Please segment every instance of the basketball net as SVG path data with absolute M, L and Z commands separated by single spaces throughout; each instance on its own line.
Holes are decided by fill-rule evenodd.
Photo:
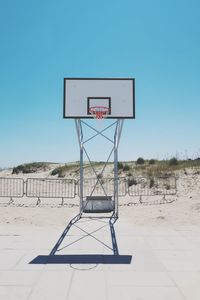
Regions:
M 91 107 L 89 111 L 93 117 L 94 119 L 98 120 L 102 120 L 106 118 L 108 116 L 109 112 L 109 108 L 104 106 L 93 106 L 95 107 Z

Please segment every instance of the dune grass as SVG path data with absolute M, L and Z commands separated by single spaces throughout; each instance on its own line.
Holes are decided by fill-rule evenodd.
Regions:
M 152 177 L 169 176 L 173 174 L 182 169 L 185 173 L 188 168 L 193 169 L 197 171 L 198 173 L 200 170 L 200 159 L 190 160 L 180 160 L 173 158 L 169 160 L 145 160 L 143 164 L 137 164 L 137 162 L 126 162 L 126 164 L 130 167 L 126 169 L 120 168 L 120 173 L 122 169 L 126 176 L 130 177 L 144 175 L 142 176 Z
M 69 167 L 67 164 L 63 166 L 60 166 L 52 170 L 51 173 L 52 176 L 58 175 L 59 178 L 61 178 L 65 177 L 66 173 L 69 169 Z
M 19 165 L 18 166 L 13 168 L 12 173 L 12 174 L 16 174 L 23 173 L 23 174 L 30 173 L 35 173 L 41 170 L 41 171 L 45 171 L 48 170 L 49 166 L 50 163 L 46 162 L 32 162 L 34 163 L 30 163 Z
M 187 169 L 192 169 L 200 173 L 200 158 L 192 160 L 179 160 L 174 158 L 167 160 L 155 160 L 157 159 L 144 160 L 138 164 L 138 160 L 134 161 L 118 162 L 119 175 L 126 176 L 126 177 L 145 176 L 150 177 L 169 176 L 173 174 L 177 171 L 182 170 L 187 174 Z M 47 171 L 53 163 L 45 162 L 35 162 L 31 163 L 23 164 L 13 168 L 12 174 L 27 173 L 35 173 L 39 171 Z M 76 162 L 60 165 L 51 171 L 50 175 L 55 176 L 62 178 L 66 176 L 70 176 L 74 174 L 79 176 L 79 167 L 80 169 L 79 161 Z M 93 162 L 93 167 L 96 168 L 103 166 L 106 162 L 101 161 L 99 162 Z M 84 162 L 84 169 L 89 169 L 90 167 L 89 163 Z M 112 164 L 112 162 L 108 162 L 108 165 Z
M 76 162 L 72 164 L 69 163 L 69 164 L 62 165 L 64 166 L 59 166 L 52 170 L 50 174 L 50 175 L 55 176 L 57 175 L 59 178 L 63 178 L 68 174 L 69 176 L 73 173 L 77 175 L 77 174 L 79 171 L 79 162 Z

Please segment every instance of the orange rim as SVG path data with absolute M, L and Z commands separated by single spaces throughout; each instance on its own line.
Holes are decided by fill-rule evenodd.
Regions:
M 109 113 L 109 109 L 108 107 L 100 106 L 93 106 L 95 107 L 91 107 L 89 110 L 89 111 L 92 115 L 94 118 L 98 119 L 102 119 L 106 117 Z

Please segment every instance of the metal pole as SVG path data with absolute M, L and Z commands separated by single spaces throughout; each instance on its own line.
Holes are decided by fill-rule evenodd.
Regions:
M 83 201 L 83 135 L 81 121 L 80 119 L 76 120 L 75 121 L 76 127 L 79 144 L 80 150 L 80 176 L 79 187 L 80 207 L 80 214 L 82 213 Z
M 119 125 L 119 121 L 117 121 L 115 132 L 114 139 L 114 203 L 115 207 L 114 211 L 117 218 L 118 218 L 118 156 L 117 145 L 117 141 Z
M 115 211 L 115 215 L 118 219 L 119 200 L 118 189 L 118 153 L 118 148 L 121 136 L 123 125 L 124 120 L 118 120 L 117 123 L 114 138 L 114 193 Z
M 82 213 L 83 207 L 83 180 L 84 175 L 83 172 L 83 134 L 82 129 L 81 120 L 79 120 L 79 123 L 81 135 L 81 140 L 80 157 L 80 213 Z
M 117 148 L 118 148 L 121 136 L 123 126 L 124 122 L 124 120 L 119 120 L 119 130 L 118 137 Z

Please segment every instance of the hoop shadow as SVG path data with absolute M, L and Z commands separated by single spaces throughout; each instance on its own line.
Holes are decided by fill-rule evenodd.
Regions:
M 109 226 L 111 235 L 112 247 L 108 246 L 102 241 L 98 238 L 93 235 L 95 233 L 108 225 L 107 223 L 95 230 L 89 233 L 76 224 L 81 218 L 81 214 L 79 214 L 70 221 L 50 253 L 49 255 L 40 255 L 33 259 L 29 264 L 130 264 L 132 259 L 132 255 L 121 255 L 119 254 L 114 225 L 117 219 L 114 215 L 109 218 Z M 86 237 L 86 236 L 90 236 L 103 245 L 111 250 L 112 250 L 113 254 L 81 254 L 57 255 L 56 253 L 64 249 Z M 76 227 L 86 234 L 86 235 L 80 237 L 76 239 L 76 240 L 61 248 L 60 247 L 64 239 L 67 235 L 72 226 Z

